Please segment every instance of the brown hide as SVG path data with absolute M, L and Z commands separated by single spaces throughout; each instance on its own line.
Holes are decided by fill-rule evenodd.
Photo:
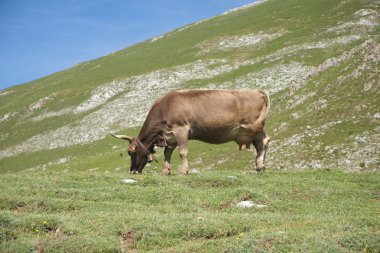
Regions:
M 181 126 L 189 126 L 189 134 L 188 139 L 194 139 L 215 144 L 224 143 L 230 141 L 235 141 L 240 145 L 250 146 L 256 134 L 262 130 L 269 108 L 269 98 L 266 93 L 258 90 L 246 90 L 191 90 L 172 92 L 164 96 L 154 104 L 147 117 L 140 134 L 142 138 L 150 134 L 158 132 L 162 132 L 168 144 L 175 142 L 174 138 L 170 138 L 173 128 Z

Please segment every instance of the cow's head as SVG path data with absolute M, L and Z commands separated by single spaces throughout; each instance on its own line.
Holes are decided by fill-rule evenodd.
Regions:
M 154 153 L 153 148 L 150 150 L 137 138 L 124 135 L 115 135 L 111 134 L 113 137 L 126 140 L 129 142 L 128 149 L 128 153 L 131 158 L 131 163 L 130 172 L 133 173 L 137 173 L 135 172 L 141 173 L 146 164 L 151 162 L 155 159 L 153 153 Z

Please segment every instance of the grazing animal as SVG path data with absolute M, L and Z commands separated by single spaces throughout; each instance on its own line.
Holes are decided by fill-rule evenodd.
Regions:
M 265 120 L 268 114 L 270 106 L 269 96 L 264 91 L 245 89 L 240 90 L 187 90 L 170 92 L 154 103 L 148 114 L 138 137 L 131 137 L 124 135 L 111 135 L 117 138 L 129 140 L 128 153 L 131 157 L 131 164 L 130 171 L 141 173 L 146 164 L 154 159 L 154 147 L 164 147 L 164 174 L 169 176 L 171 168 L 170 161 L 173 150 L 178 146 L 182 164 L 180 174 L 187 174 L 189 170 L 188 159 L 188 140 L 192 139 L 214 144 L 219 144 L 234 141 L 238 144 L 240 149 L 249 148 L 252 143 L 257 150 L 256 163 L 256 170 L 262 172 L 265 168 L 264 164 L 267 147 L 270 137 L 265 134 L 264 129 Z

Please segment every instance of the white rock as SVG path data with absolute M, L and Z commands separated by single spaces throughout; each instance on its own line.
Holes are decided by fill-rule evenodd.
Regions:
M 237 204 L 238 207 L 247 208 L 253 207 L 255 204 L 251 201 L 242 201 Z
M 238 203 L 237 206 L 243 208 L 249 208 L 253 207 L 262 208 L 266 207 L 266 205 L 258 204 L 255 203 L 251 201 L 242 201 Z
M 121 181 L 124 181 L 122 182 L 129 184 L 136 183 L 137 181 L 133 179 L 125 179 Z
M 233 180 L 237 179 L 237 177 L 235 176 L 227 176 L 227 178 Z
M 196 169 L 192 169 L 192 171 L 191 169 L 189 173 L 192 174 L 199 174 L 200 172 L 200 171 Z
M 229 158 L 224 158 L 217 161 L 218 166 L 219 165 L 224 163 L 229 160 L 227 159 Z

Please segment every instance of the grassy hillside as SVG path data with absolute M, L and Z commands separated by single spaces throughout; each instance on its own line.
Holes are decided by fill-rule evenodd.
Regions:
M 269 164 L 271 168 L 346 167 L 351 170 L 375 170 L 379 165 L 379 160 L 373 157 L 379 150 L 379 53 L 379 7 L 377 2 L 360 0 L 342 1 L 267 1 L 257 6 L 188 26 L 156 38 L 92 61 L 82 63 L 72 68 L 24 85 L 2 91 L 0 108 L 1 172 L 23 170 L 70 156 L 78 145 L 88 145 L 85 149 L 92 149 L 98 140 L 102 142 L 98 150 L 102 153 L 110 150 L 104 145 L 109 142 L 106 138 L 110 132 L 117 132 L 141 125 L 149 108 L 156 99 L 170 90 L 189 88 L 262 88 L 270 92 L 273 104 L 267 127 L 272 138 L 272 150 Z M 26 162 L 20 162 L 21 155 Z
M 95 60 L 81 63 L 71 68 L 32 82 L 0 91 L 0 252 L 46 251 L 217 252 L 288 251 L 340 252 L 379 251 L 379 211 L 380 159 L 380 2 L 371 0 L 267 0 L 258 5 L 190 25 Z M 138 182 L 130 187 L 120 181 L 127 176 L 129 162 L 124 143 L 109 137 L 109 133 L 125 133 L 136 135 L 150 107 L 156 99 L 169 91 L 187 88 L 258 88 L 267 90 L 271 97 L 271 111 L 265 128 L 272 139 L 267 157 L 267 171 L 263 176 L 253 173 L 255 152 L 245 151 L 239 152 L 236 144 L 212 145 L 196 142 L 190 144 L 190 169 L 195 169 L 201 173 L 185 177 L 162 178 L 162 150 L 157 151 L 161 164 L 150 165 L 142 176 L 133 176 Z M 267 206 L 262 209 L 240 209 L 235 206 L 241 200 L 250 200 Z M 179 161 L 174 157 L 174 169 Z M 238 177 L 231 180 L 230 175 Z
M 130 185 L 122 184 L 123 173 L 113 172 L 106 174 L 98 172 L 35 172 L 32 178 L 29 173 L 6 175 L 0 178 L 0 190 L 8 192 L 0 201 L 1 215 L 0 252 L 379 252 L 380 236 L 378 215 L 379 207 L 379 176 L 373 173 L 347 174 L 335 171 L 269 172 L 258 176 L 241 169 L 231 169 L 230 165 L 239 165 L 232 162 L 218 167 L 218 172 L 209 170 L 183 177 L 178 176 L 164 177 L 156 170 L 149 169 L 144 175 L 134 175 L 137 183 Z M 248 208 L 237 207 L 237 203 L 243 200 L 249 200 L 264 206 Z

